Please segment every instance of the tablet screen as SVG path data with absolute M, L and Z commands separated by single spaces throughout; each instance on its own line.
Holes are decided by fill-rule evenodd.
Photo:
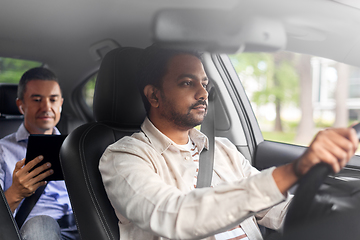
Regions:
M 44 179 L 45 181 L 62 180 L 64 179 L 63 176 L 60 163 L 59 154 L 60 148 L 63 142 L 67 135 L 30 135 L 28 139 L 28 143 L 25 163 L 27 163 L 35 158 L 40 155 L 44 156 L 43 160 L 32 169 L 34 169 L 39 166 L 47 162 L 51 162 L 51 167 L 54 171 L 53 174 Z

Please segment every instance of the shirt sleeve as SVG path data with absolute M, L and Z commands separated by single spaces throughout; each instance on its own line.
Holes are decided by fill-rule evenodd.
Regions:
M 277 186 L 272 177 L 273 168 L 232 183 L 223 184 L 210 188 L 195 189 L 187 193 L 182 192 L 173 185 L 165 183 L 157 172 L 158 171 L 151 159 L 159 158 L 159 154 L 154 151 L 144 143 L 140 143 L 133 139 L 127 138 L 121 144 L 115 143 L 106 150 L 101 159 L 99 167 L 108 196 L 119 218 L 125 217 L 142 229 L 163 237 L 174 239 L 181 239 L 204 238 L 226 230 L 237 225 L 243 220 L 284 200 L 284 196 L 278 191 L 272 191 Z
M 229 159 L 233 167 L 233 171 L 238 173 L 238 178 L 244 177 L 247 178 L 255 175 L 261 172 L 254 167 L 253 167 L 247 159 L 236 149 L 235 145 L 230 142 L 227 138 L 217 138 L 218 142 L 221 147 L 226 153 L 226 155 L 231 156 Z M 277 230 L 281 228 L 286 215 L 287 209 L 290 203 L 293 196 L 289 194 L 287 194 L 283 202 L 273 207 L 257 213 L 255 215 L 258 223 L 268 228 Z M 271 189 L 271 191 L 278 191 L 280 195 L 280 192 L 276 186 Z

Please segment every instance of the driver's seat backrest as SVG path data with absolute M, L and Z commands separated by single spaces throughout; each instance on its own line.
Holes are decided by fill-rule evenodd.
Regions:
M 105 240 L 109 239 L 116 240 L 120 239 L 118 225 L 118 220 L 105 192 L 101 176 L 98 168 L 99 160 L 106 148 L 110 145 L 126 135 L 131 135 L 134 131 L 139 131 L 146 114 L 142 101 L 135 82 L 136 78 L 138 61 L 143 50 L 135 48 L 119 48 L 108 53 L 105 57 L 101 65 L 96 82 L 94 100 L 94 115 L 96 122 L 83 125 L 71 132 L 65 140 L 60 151 L 60 156 L 64 177 L 76 219 L 78 228 L 82 239 L 90 240 L 93 239 L 100 240 Z

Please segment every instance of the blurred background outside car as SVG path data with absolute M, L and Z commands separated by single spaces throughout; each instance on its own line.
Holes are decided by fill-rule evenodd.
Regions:
M 360 121 L 360 72 L 358 68 L 331 60 L 307 55 L 285 52 L 275 53 L 244 53 L 229 56 L 239 76 L 251 103 L 264 137 L 267 140 L 304 145 L 308 145 L 317 131 L 330 127 L 346 127 L 355 121 Z

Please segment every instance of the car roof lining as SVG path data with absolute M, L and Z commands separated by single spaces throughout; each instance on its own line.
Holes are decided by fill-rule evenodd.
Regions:
M 123 46 L 130 46 L 144 48 L 153 42 L 153 30 L 152 21 L 156 12 L 161 9 L 178 9 L 182 8 L 203 9 L 216 9 L 231 10 L 237 12 L 244 18 L 253 15 L 257 15 L 280 20 L 284 25 L 287 35 L 287 44 L 284 50 L 314 55 L 328 58 L 360 67 L 360 32 L 354 31 L 360 24 L 360 10 L 343 4 L 328 0 L 273 0 L 269 1 L 255 0 L 200 0 L 196 1 L 190 0 L 177 1 L 161 0 L 146 1 L 138 0 L 126 0 L 88 1 L 84 0 L 72 1 L 68 0 L 46 2 L 40 0 L 26 1 L 20 2 L 9 0 L 2 0 L 0 11 L 0 56 L 40 61 L 44 63 L 57 74 L 61 83 L 69 91 L 64 93 L 64 99 L 72 99 L 70 95 L 74 89 L 99 68 L 100 61 L 92 59 L 91 52 L 91 46 L 101 41 L 112 40 Z M 69 101 L 64 101 L 65 106 L 73 104 Z

